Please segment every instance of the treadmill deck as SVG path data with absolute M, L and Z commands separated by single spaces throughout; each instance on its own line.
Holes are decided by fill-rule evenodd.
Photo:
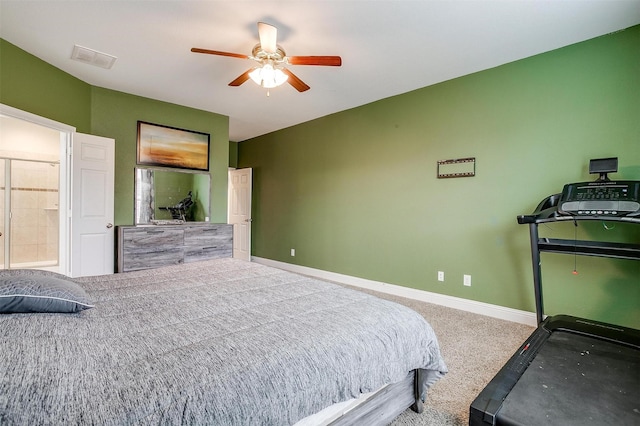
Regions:
M 627 346 L 564 331 L 557 331 L 552 333 L 504 401 L 497 419 L 497 425 L 538 425 L 547 424 L 570 425 L 640 425 L 640 351 Z
M 546 319 L 530 336 L 476 398 L 470 406 L 469 424 L 473 426 L 496 425 L 526 425 L 535 426 L 544 424 L 561 425 L 627 425 L 640 426 L 640 330 L 630 329 L 564 315 L 558 315 Z

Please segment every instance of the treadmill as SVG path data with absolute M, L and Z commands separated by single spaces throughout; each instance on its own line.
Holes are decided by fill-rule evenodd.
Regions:
M 566 315 L 557 315 L 544 318 L 541 275 L 540 252 L 546 252 L 640 260 L 640 244 L 634 244 L 538 238 L 538 225 L 550 222 L 571 221 L 597 220 L 611 222 L 626 222 L 640 225 L 640 181 L 610 181 L 605 172 L 617 171 L 617 158 L 591 160 L 590 172 L 602 172 L 598 181 L 564 185 L 563 193 L 552 195 L 542 200 L 531 215 L 517 216 L 518 224 L 528 224 L 530 233 L 535 296 L 538 327 L 521 346 L 471 404 L 469 422 L 471 426 L 490 425 L 640 425 L 640 330 L 633 329 Z

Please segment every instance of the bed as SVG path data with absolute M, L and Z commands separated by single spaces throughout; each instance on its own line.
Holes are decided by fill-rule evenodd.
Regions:
M 51 272 L 21 270 L 0 272 L 0 303 L 8 313 L 0 317 L 0 420 L 2 425 L 65 424 L 204 424 L 227 425 L 383 424 L 410 406 L 420 412 L 429 387 L 447 372 L 432 328 L 419 314 L 401 305 L 331 283 L 255 263 L 225 258 L 105 276 L 70 279 Z M 354 409 L 353 402 L 363 400 L 363 393 L 369 397 Z M 329 407 L 343 407 L 322 417 Z

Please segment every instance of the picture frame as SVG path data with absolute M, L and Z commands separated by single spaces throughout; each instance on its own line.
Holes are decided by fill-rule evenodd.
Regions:
M 143 121 L 137 121 L 137 165 L 158 166 L 205 171 L 209 171 L 210 135 L 206 133 L 150 123 Z
M 472 177 L 475 176 L 476 170 L 476 159 L 474 156 L 465 158 L 442 160 L 437 161 L 437 175 L 438 179 L 447 178 Z

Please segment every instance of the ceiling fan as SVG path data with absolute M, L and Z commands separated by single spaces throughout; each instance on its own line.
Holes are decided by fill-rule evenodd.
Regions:
M 287 82 L 301 93 L 311 88 L 284 66 L 289 65 L 309 65 L 332 66 L 341 66 L 341 56 L 287 56 L 283 48 L 276 44 L 277 36 L 277 27 L 263 22 L 258 22 L 258 30 L 260 42 L 253 48 L 251 55 L 232 53 L 192 47 L 191 52 L 217 55 L 243 59 L 251 59 L 259 64 L 248 70 L 229 83 L 229 86 L 238 86 L 251 79 L 259 85 L 268 89 L 275 87 Z

